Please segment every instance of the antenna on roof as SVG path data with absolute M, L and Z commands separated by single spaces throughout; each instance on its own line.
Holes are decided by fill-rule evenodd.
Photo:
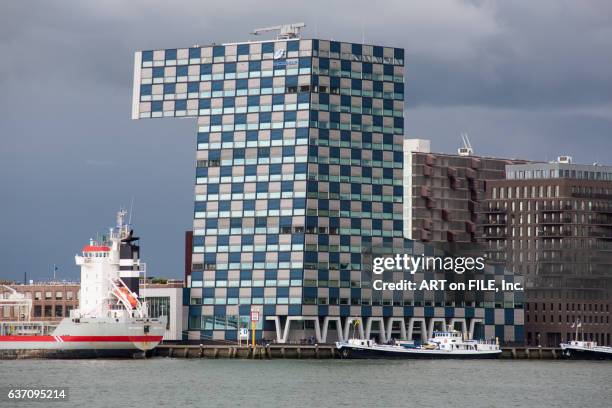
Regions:
M 132 195 L 131 200 L 129 215 L 128 221 L 128 225 L 131 225 L 131 221 L 133 213 L 134 200 L 134 195 Z
M 463 147 L 458 148 L 458 155 L 461 156 L 470 156 L 474 154 L 474 151 L 469 140 L 468 133 L 463 131 L 460 135 L 463 142 Z
M 302 28 L 306 27 L 305 23 L 301 23 L 296 23 L 286 24 L 255 29 L 251 34 L 254 35 L 261 35 L 262 33 L 274 31 L 277 32 L 276 40 L 285 39 L 291 39 L 300 38 L 301 30 Z
M 363 21 L 362 19 L 361 25 L 362 43 L 363 44 L 365 44 L 365 26 Z

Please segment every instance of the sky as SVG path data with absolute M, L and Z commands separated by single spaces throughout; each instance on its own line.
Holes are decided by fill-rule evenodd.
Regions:
M 132 223 L 141 239 L 142 255 L 150 276 L 182 278 L 184 265 L 184 231 L 191 229 L 194 193 L 196 130 L 195 119 L 166 119 L 130 120 L 134 50 L 172 48 L 248 40 L 254 28 L 301 21 L 308 25 L 302 37 L 369 43 L 406 48 L 405 136 L 431 139 L 433 151 L 452 153 L 460 146 L 460 133 L 467 131 L 476 154 L 549 161 L 562 154 L 573 155 L 575 162 L 612 164 L 612 3 L 606 0 L 575 1 L 563 0 L 461 1 L 457 0 L 337 1 L 182 1 L 122 0 L 92 1 L 4 0 L 0 4 L 0 279 L 48 280 L 56 263 L 58 279 L 77 280 L 80 273 L 73 259 L 87 241 L 113 224 L 118 207 L 133 205 Z

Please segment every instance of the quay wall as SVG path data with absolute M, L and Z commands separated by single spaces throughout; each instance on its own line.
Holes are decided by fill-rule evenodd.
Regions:
M 279 344 L 251 347 L 226 344 L 209 344 L 197 345 L 175 344 L 161 344 L 155 349 L 147 353 L 147 357 L 199 358 L 217 359 L 221 358 L 238 359 L 340 359 L 341 357 L 335 346 L 331 344 L 313 345 Z M 501 357 L 503 359 L 557 359 L 562 357 L 561 348 L 534 347 L 503 347 Z M 63 353 L 52 352 L 48 350 L 0 350 L 0 360 L 7 359 L 83 358 L 96 358 L 105 357 L 102 355 L 81 355 L 67 352 Z M 144 357 L 143 353 L 132 353 L 123 357 L 134 358 L 140 358 Z
M 287 358 L 300 359 L 340 359 L 341 357 L 335 346 L 330 344 L 314 345 L 279 344 L 251 347 L 232 345 L 195 345 L 161 344 L 153 352 L 153 356 L 183 358 L 236 358 L 269 359 Z M 535 347 L 503 347 L 501 357 L 503 359 L 557 359 L 562 357 L 561 348 Z

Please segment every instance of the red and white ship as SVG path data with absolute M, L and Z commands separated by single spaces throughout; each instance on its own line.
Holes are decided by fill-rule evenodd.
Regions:
M 75 256 L 76 264 L 81 267 L 81 280 L 79 308 L 74 310 L 56 326 L 43 322 L 29 321 L 31 300 L 15 292 L 11 296 L 16 303 L 22 302 L 27 307 L 26 320 L 18 322 L 0 322 L 0 355 L 59 357 L 117 357 L 141 355 L 159 344 L 165 332 L 167 317 L 149 318 L 147 303 L 138 297 L 140 275 L 145 271 L 146 265 L 140 262 L 138 239 L 125 221 L 126 211 L 121 209 L 117 216 L 117 225 L 98 241 L 92 239 L 83 249 L 82 254 Z

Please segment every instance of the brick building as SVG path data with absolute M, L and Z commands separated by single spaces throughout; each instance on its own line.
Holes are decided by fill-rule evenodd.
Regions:
M 44 283 L 16 284 L 7 285 L 19 293 L 24 294 L 26 299 L 32 299 L 31 320 L 58 321 L 69 316 L 71 310 L 78 307 L 78 295 L 80 287 L 79 283 L 65 282 L 46 282 Z M 19 320 L 21 317 L 17 307 L 12 306 L 0 305 L 0 318 L 4 321 Z M 0 295 L 4 299 L 8 299 L 13 292 L 6 287 L 0 285 Z
M 469 153 L 455 155 L 430 152 L 430 140 L 416 139 L 406 139 L 404 144 L 404 235 L 408 238 L 428 242 L 457 242 L 468 243 L 477 241 L 476 228 L 480 202 L 484 200 L 487 180 L 505 179 L 505 165 L 510 164 L 527 162 L 522 160 L 474 156 Z
M 612 167 L 605 166 L 572 164 L 570 159 L 565 157 L 556 162 L 506 166 L 507 180 L 491 180 L 482 212 L 483 218 L 480 228 L 481 241 L 485 244 L 487 256 L 491 262 L 506 265 L 506 269 L 525 276 L 526 288 L 526 313 L 525 320 L 526 340 L 530 345 L 558 346 L 560 342 L 575 338 L 575 326 L 580 322 L 579 336 L 610 346 L 612 328 L 610 312 L 612 281 Z

